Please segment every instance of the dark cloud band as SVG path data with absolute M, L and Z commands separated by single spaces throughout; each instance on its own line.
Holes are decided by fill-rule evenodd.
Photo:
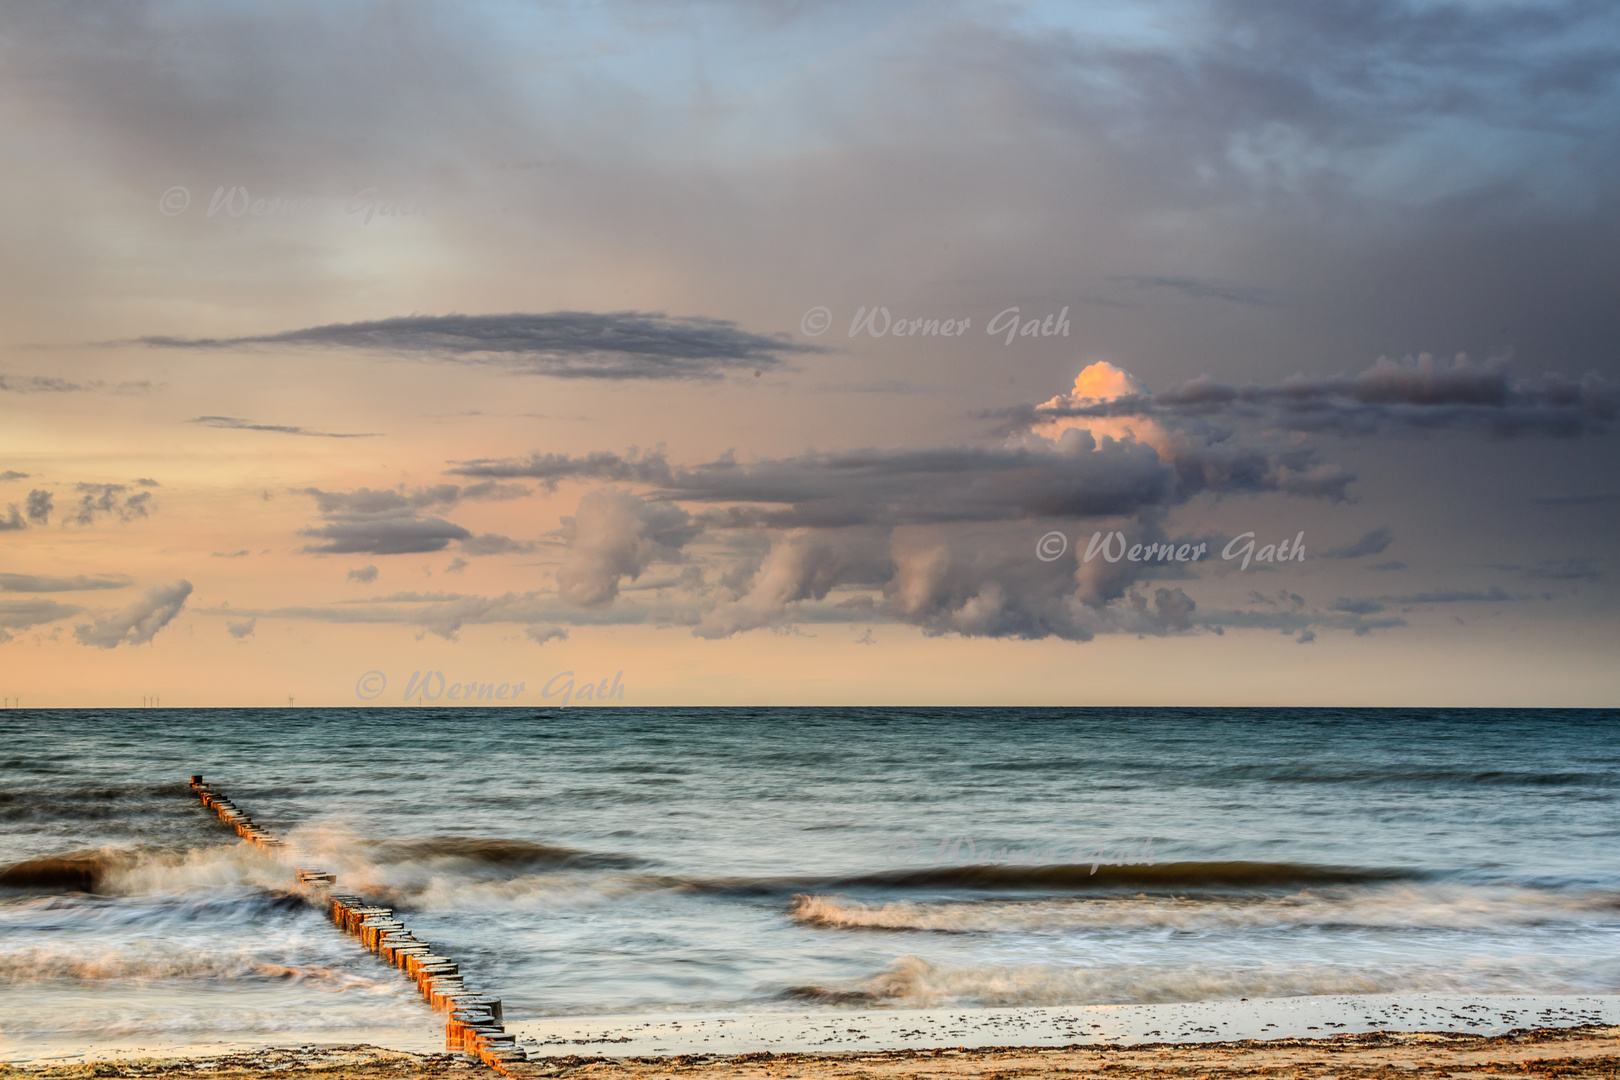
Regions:
M 397 355 L 502 364 L 528 373 L 566 378 L 619 380 L 715 378 L 728 371 L 776 366 L 785 354 L 827 352 L 823 347 L 745 331 L 728 321 L 696 317 L 672 318 L 659 313 L 620 312 L 616 313 L 556 312 L 537 314 L 414 316 L 355 323 L 325 325 L 274 334 L 225 338 L 142 337 L 138 341 L 149 346 L 192 349 L 217 349 L 259 345 L 352 348 Z

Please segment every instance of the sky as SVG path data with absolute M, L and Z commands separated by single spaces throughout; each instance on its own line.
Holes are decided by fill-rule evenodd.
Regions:
M 1617 536 L 1620 532 L 1620 9 L 1601 3 L 1201 0 L 1125 3 L 618 3 L 177 3 L 11 5 L 0 25 L 0 702 L 27 706 L 522 705 L 1275 705 L 1613 706 L 1620 702 Z

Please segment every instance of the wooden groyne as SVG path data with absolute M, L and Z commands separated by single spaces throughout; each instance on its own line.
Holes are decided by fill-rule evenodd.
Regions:
M 395 966 L 412 978 L 431 1007 L 446 1015 L 446 1040 L 449 1050 L 473 1055 L 497 1071 L 506 1072 L 504 1066 L 528 1060 L 525 1051 L 515 1045 L 515 1036 L 503 1030 L 501 1000 L 468 987 L 457 963 L 414 936 L 390 908 L 369 904 L 359 896 L 335 891 L 336 876 L 315 867 L 296 867 L 297 882 L 323 897 L 333 922 L 356 938 L 385 962 Z M 205 807 L 212 809 L 245 840 L 272 851 L 286 847 L 283 842 L 252 822 L 250 817 L 196 774 L 189 783 Z

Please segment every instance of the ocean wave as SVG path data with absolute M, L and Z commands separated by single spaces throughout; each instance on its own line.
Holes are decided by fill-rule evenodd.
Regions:
M 1241 930 L 1310 926 L 1326 928 L 1397 928 L 1486 931 L 1558 925 L 1620 925 L 1620 894 L 1611 891 L 1565 892 L 1446 883 L 1438 885 L 1404 884 L 1300 891 L 1286 896 L 1194 897 L 1115 896 L 1007 902 L 967 901 L 865 903 L 838 895 L 800 894 L 789 903 L 786 914 L 797 924 L 818 929 L 971 933 L 1153 930 L 1192 934 L 1218 934 Z
M 463 864 L 468 867 L 618 869 L 642 865 L 644 860 L 630 856 L 607 853 L 594 853 L 568 847 L 518 839 L 446 835 L 411 839 L 382 841 L 369 851 L 369 858 L 374 863 L 417 863 L 436 866 Z
M 251 845 L 222 842 L 218 845 L 201 848 L 177 848 L 150 846 L 108 846 L 31 859 L 0 868 L 0 887 L 30 894 L 74 892 L 107 895 L 133 895 L 182 892 L 190 889 L 242 885 L 267 890 L 284 890 L 288 884 L 287 868 Z
M 243 953 L 230 953 L 215 949 L 182 948 L 171 942 L 145 949 L 100 945 L 91 955 L 73 946 L 41 946 L 0 954 L 0 985 L 58 982 L 133 982 L 187 980 L 237 984 L 246 983 L 274 984 L 311 983 L 333 990 L 370 990 L 380 986 L 380 981 L 325 965 L 288 963 Z
M 1359 964 L 1354 967 L 1323 964 L 1270 964 L 1245 968 L 1192 965 L 1124 965 L 1087 968 L 1032 965 L 937 966 L 913 955 L 897 959 L 887 970 L 850 986 L 801 985 L 784 988 L 779 998 L 833 1006 L 906 1008 L 963 1007 L 1037 1007 L 1097 1004 L 1146 1004 L 1268 997 L 1388 993 L 1569 993 L 1583 990 L 1552 966 L 1504 962 L 1485 969 L 1459 970 L 1417 965 Z
M 684 887 L 696 891 L 767 894 L 848 889 L 1104 892 L 1124 890 L 1175 893 L 1192 891 L 1273 890 L 1414 880 L 1429 876 L 1427 872 L 1396 868 L 1363 868 L 1305 864 L 1227 861 L 1113 865 L 1063 864 L 1025 866 L 988 863 L 893 870 L 849 876 L 703 879 L 690 879 Z
M 31 891 L 60 891 L 97 892 L 99 882 L 109 869 L 109 860 L 94 854 L 86 854 L 31 859 L 0 868 L 0 887 Z

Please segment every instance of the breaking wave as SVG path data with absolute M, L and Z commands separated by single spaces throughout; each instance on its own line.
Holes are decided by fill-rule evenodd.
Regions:
M 1555 967 L 1504 962 L 1490 970 L 1462 972 L 1425 966 L 1335 965 L 1230 967 L 1139 964 L 1091 967 L 984 965 L 955 967 L 937 966 L 917 957 L 906 955 L 875 976 L 848 987 L 805 985 L 788 987 L 778 995 L 783 999 L 833 1006 L 907 1008 L 964 1007 L 1036 1007 L 1104 1004 L 1151 1004 L 1222 999 L 1382 993 L 1566 993 L 1583 989 Z
M 287 883 L 286 867 L 249 845 L 224 843 L 216 846 L 182 849 L 145 846 L 99 848 L 31 859 L 0 868 L 0 887 L 31 894 L 68 892 L 123 896 L 181 892 L 190 889 L 242 885 L 273 891 L 283 890 Z
M 1409 869 L 1339 867 L 1302 864 L 1235 861 L 1116 865 L 1064 864 L 1037 866 L 982 864 L 906 869 L 840 877 L 806 877 L 693 879 L 684 886 L 695 891 L 767 894 L 846 889 L 1102 892 L 1126 890 L 1174 893 L 1194 891 L 1279 890 L 1338 885 L 1352 885 L 1424 879 L 1428 873 Z
M 1120 896 L 1010 901 L 891 902 L 873 905 L 837 895 L 799 894 L 788 904 L 787 913 L 797 924 L 818 929 L 966 933 L 1143 930 L 1210 934 L 1291 926 L 1489 930 L 1549 925 L 1612 924 L 1620 904 L 1620 893 L 1603 890 L 1575 893 L 1452 884 L 1418 885 L 1404 883 L 1382 886 L 1306 890 L 1282 896 Z

